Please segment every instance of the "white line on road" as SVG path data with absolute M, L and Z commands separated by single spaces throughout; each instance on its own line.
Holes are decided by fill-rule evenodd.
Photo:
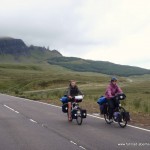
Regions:
M 76 143 L 72 141 L 69 142 L 71 143 L 78 146 L 77 143 Z M 86 150 L 83 146 L 79 146 L 79 148 Z
M 97 116 L 96 116 L 88 114 L 86 115 L 88 116 L 99 119 L 103 120 L 105 119 Z
M 78 144 L 72 141 L 69 142 L 75 145 L 76 145 Z
M 18 110 L 17 112 L 16 110 L 15 112 L 19 114 Z
M 19 113 L 20 112 L 16 111 L 12 108 L 6 105 L 4 105 L 5 107 L 15 112 L 15 113 Z
M 28 120 L 32 121 L 30 122 L 37 123 L 35 120 L 31 119 Z
M 22 99 L 22 100 L 27 101 L 38 103 L 50 106 L 58 108 L 62 108 L 59 106 L 57 106 L 55 105 L 42 102 L 30 100 L 29 99 L 21 98 L 17 97 L 4 94 L 1 95 L 5 95 L 10 97 Z M 136 127 L 138 126 L 126 125 L 128 126 L 132 128 L 133 128 L 145 131 L 150 132 L 150 130 L 144 128 Z M 93 115 L 87 114 L 89 116 L 95 118 L 104 120 L 104 118 L 98 117 Z
M 130 125 L 127 125 L 127 126 L 138 129 L 150 132 L 150 130 L 143 128 L 138 127 Z
M 13 111 L 15 111 L 15 110 L 6 105 L 4 105 L 5 107 Z
M 79 146 L 80 148 L 85 150 L 87 149 L 82 146 Z

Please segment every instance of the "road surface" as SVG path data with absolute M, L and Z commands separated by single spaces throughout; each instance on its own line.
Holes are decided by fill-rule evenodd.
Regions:
M 90 115 L 84 120 L 82 125 L 78 126 L 75 121 L 70 124 L 67 120 L 66 114 L 62 113 L 60 107 L 55 106 L 29 100 L 6 95 L 0 94 L 0 150 L 110 150 L 108 149 L 117 150 L 126 150 L 130 149 L 141 150 L 150 150 L 150 130 L 142 130 L 138 128 L 130 127 L 129 126 L 123 129 L 118 126 L 118 124 L 107 125 L 103 119 L 99 119 L 99 117 L 95 117 Z

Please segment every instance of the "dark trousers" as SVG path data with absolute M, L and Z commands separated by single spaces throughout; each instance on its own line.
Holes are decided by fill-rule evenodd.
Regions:
M 108 101 L 108 107 L 109 115 L 109 119 L 112 119 L 113 115 L 114 109 L 119 107 L 119 101 L 115 99 L 111 98 L 113 99 L 106 100 Z

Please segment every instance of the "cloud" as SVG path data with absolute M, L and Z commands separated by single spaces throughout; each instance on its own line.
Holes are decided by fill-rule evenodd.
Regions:
M 0 11 L 0 19 L 2 20 L 0 26 L 1 32 L 1 36 L 10 36 L 23 39 L 28 45 L 32 44 L 44 46 L 48 46 L 52 49 L 59 49 L 64 55 L 82 57 L 82 58 L 109 61 L 120 64 L 137 65 L 143 67 L 150 68 L 150 29 L 150 4 L 149 0 L 120 0 L 122 1 L 114 0 L 85 0 L 46 0 L 1 0 Z

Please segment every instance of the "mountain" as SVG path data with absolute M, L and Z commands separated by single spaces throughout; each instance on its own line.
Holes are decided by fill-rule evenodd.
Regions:
M 111 62 L 99 61 L 85 60 L 80 58 L 70 57 L 63 57 L 57 58 L 55 57 L 48 60 L 49 65 L 50 64 L 53 64 L 61 66 L 75 71 L 86 72 L 96 72 L 105 74 L 109 75 L 113 75 L 126 76 L 137 75 L 150 74 L 150 70 L 137 67 L 121 65 L 112 63 Z
M 137 75 L 150 74 L 150 70 L 137 67 L 120 65 L 109 62 L 101 61 L 95 61 L 72 57 L 65 57 L 60 53 L 56 50 L 49 50 L 48 48 L 35 46 L 34 45 L 28 46 L 20 39 L 8 38 L 0 38 L 0 63 L 30 63 L 34 64 L 41 63 L 47 63 L 49 64 L 61 66 L 67 68 L 71 70 L 83 72 L 96 72 L 111 75 L 129 76 L 133 75 Z
M 40 62 L 52 57 L 61 57 L 62 55 L 56 50 L 50 50 L 44 47 L 40 47 L 31 45 L 32 46 L 27 46 L 21 39 L 7 38 L 0 38 L 0 62 L 3 63 L 10 63 L 8 62 L 14 63 L 12 62 L 18 63 L 22 62 L 35 63 Z
M 4 54 L 8 55 L 7 54 L 19 56 L 20 55 L 27 55 L 28 53 L 28 48 L 25 44 L 21 39 L 5 38 L 0 38 L 0 55 L 6 55 Z

